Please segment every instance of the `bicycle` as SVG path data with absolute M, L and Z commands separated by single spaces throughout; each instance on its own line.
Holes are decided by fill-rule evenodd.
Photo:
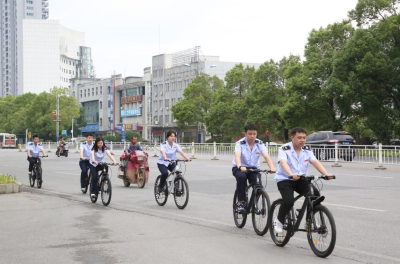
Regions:
M 48 155 L 46 156 L 38 156 L 36 162 L 33 167 L 32 174 L 29 175 L 29 180 L 31 188 L 32 187 L 34 187 L 35 181 L 36 179 L 37 183 L 37 187 L 40 189 L 42 185 L 43 181 L 42 180 L 42 171 L 41 162 L 40 158 L 48 157 Z
M 268 215 L 270 207 L 270 200 L 268 195 L 265 189 L 267 185 L 267 173 L 273 173 L 269 170 L 252 169 L 248 168 L 246 172 L 252 172 L 263 173 L 266 179 L 265 186 L 262 185 L 261 174 L 258 175 L 256 183 L 252 183 L 246 187 L 245 213 L 239 213 L 237 207 L 238 209 L 238 203 L 237 190 L 235 190 L 233 201 L 233 216 L 235 224 L 238 228 L 242 228 L 245 226 L 247 219 L 247 215 L 251 213 L 252 215 L 252 219 L 253 227 L 257 235 L 264 236 L 268 231 Z M 252 192 L 250 198 L 250 202 L 248 202 L 248 192 L 249 188 L 252 188 Z
M 104 206 L 108 206 L 111 200 L 112 192 L 112 187 L 110 178 L 108 173 L 106 173 L 106 169 L 104 167 L 103 169 L 98 177 L 98 192 L 102 194 L 101 195 L 102 202 Z M 96 203 L 97 201 L 98 196 L 92 197 L 90 194 L 90 198 L 92 202 L 92 203 Z M 113 163 L 99 163 L 99 165 L 103 165 L 105 164 L 110 165 L 110 166 L 115 164 Z M 92 183 L 90 178 L 90 190 L 92 190 Z
M 301 209 L 296 209 L 296 214 L 293 207 L 292 207 L 290 212 L 286 215 L 283 225 L 283 233 L 279 234 L 274 232 L 273 220 L 277 218 L 280 206 L 284 200 L 280 199 L 276 200 L 271 206 L 269 217 L 270 229 L 270 234 L 273 241 L 276 245 L 282 247 L 286 245 L 295 232 L 302 231 L 307 233 L 307 239 L 312 250 L 318 257 L 324 258 L 330 255 L 335 247 L 336 237 L 336 225 L 332 213 L 325 206 L 321 205 L 325 198 L 324 196 L 314 196 L 314 187 L 312 183 L 313 181 L 317 189 L 322 191 L 322 185 L 319 189 L 318 181 L 322 184 L 321 179 L 330 180 L 337 178 L 333 176 L 322 175 L 318 177 L 301 175 L 299 180 L 307 180 L 310 187 L 308 191 L 295 197 L 294 201 L 296 202 L 299 198 L 304 196 L 305 198 Z M 305 229 L 299 229 L 300 224 L 303 217 L 306 212 L 306 222 Z
M 187 206 L 189 199 L 189 188 L 187 183 L 183 176 L 184 176 L 178 165 L 179 162 L 188 162 L 185 160 L 181 160 L 177 159 L 170 161 L 176 163 L 174 170 L 170 172 L 167 178 L 162 192 L 158 192 L 159 183 L 161 179 L 161 175 L 158 176 L 155 183 L 154 190 L 155 199 L 158 205 L 162 206 L 166 204 L 169 195 L 173 192 L 174 196 L 174 200 L 176 205 L 179 209 L 183 209 Z M 172 175 L 172 179 L 170 181 L 169 179 Z
M 87 193 L 88 188 L 89 184 L 91 181 L 91 172 L 89 168 L 88 171 L 88 172 L 86 176 L 85 187 L 83 191 L 81 188 L 82 193 L 85 194 Z M 80 160 L 82 160 L 81 158 Z

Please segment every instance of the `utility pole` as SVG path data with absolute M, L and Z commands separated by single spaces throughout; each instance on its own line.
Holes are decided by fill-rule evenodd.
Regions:
M 56 108 L 56 140 L 58 145 L 59 139 L 59 120 L 60 122 L 59 117 L 59 95 L 57 95 Z

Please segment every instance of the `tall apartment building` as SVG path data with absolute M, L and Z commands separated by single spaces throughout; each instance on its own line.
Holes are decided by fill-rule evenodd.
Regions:
M 70 87 L 70 78 L 74 78 L 77 74 L 78 64 L 81 60 L 81 47 L 85 45 L 85 37 L 84 33 L 72 30 L 65 27 L 55 20 L 47 20 L 48 16 L 48 0 L 2 0 L 0 5 L 1 23 L 1 55 L 0 96 L 4 97 L 9 94 L 16 96 L 29 92 L 36 93 L 47 91 L 55 86 L 60 87 Z
M 169 130 L 173 130 L 178 132 L 178 141 L 182 141 L 184 137 L 188 137 L 192 141 L 201 143 L 206 141 L 206 131 L 203 123 L 190 127 L 188 131 L 181 131 L 176 125 L 176 121 L 173 116 L 171 107 L 183 98 L 183 92 L 190 82 L 202 73 L 212 76 L 216 76 L 222 80 L 224 80 L 226 73 L 233 68 L 240 62 L 224 62 L 219 60 L 219 56 L 208 56 L 200 55 L 200 47 L 198 47 L 170 54 L 161 54 L 152 57 L 152 68 L 153 72 L 152 77 L 152 94 L 151 98 L 152 102 L 151 114 L 152 132 L 152 138 L 159 142 L 165 140 L 165 133 Z M 243 65 L 258 68 L 262 63 L 242 63 Z
M 23 20 L 27 19 L 32 20 L 46 20 L 49 15 L 48 4 L 49 6 L 48 0 L 2 0 L 0 3 L 0 58 L 1 65 L 0 70 L 0 95 L 4 97 L 9 94 L 18 95 L 16 94 L 21 94 L 22 80 L 19 75 L 22 69 L 23 39 Z

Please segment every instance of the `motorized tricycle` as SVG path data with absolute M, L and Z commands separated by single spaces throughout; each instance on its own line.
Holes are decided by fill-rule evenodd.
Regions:
M 121 163 L 118 169 L 118 178 L 122 179 L 124 183 L 124 186 L 129 187 L 131 183 L 136 184 L 137 183 L 139 188 L 143 188 L 149 179 L 148 153 L 138 150 L 136 150 L 127 155 L 124 153 L 120 158 Z
M 68 143 L 66 142 L 62 143 L 57 147 L 57 150 L 55 154 L 58 156 L 63 156 L 68 157 L 69 148 L 68 147 Z M 59 154 L 60 149 L 62 149 L 61 153 Z

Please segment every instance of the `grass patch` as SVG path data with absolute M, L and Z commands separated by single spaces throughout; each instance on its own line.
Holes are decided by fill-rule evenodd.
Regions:
M 18 183 L 18 180 L 17 182 L 16 176 L 14 176 L 6 174 L 0 174 L 0 184 L 7 184 Z

